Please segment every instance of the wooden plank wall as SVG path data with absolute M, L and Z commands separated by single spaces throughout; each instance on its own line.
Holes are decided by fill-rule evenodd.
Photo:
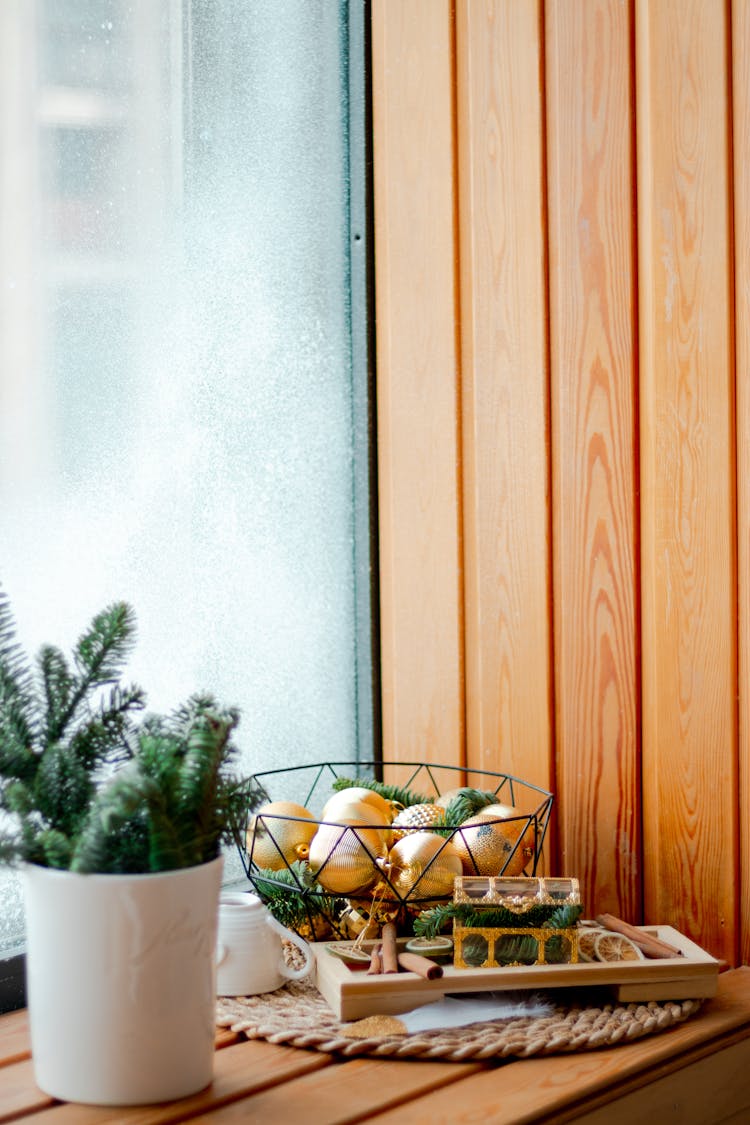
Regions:
M 384 757 L 432 760 L 518 774 L 555 792 L 553 830 L 545 859 L 548 869 L 581 877 L 587 906 L 637 921 L 670 922 L 731 963 L 750 962 L 750 758 L 748 754 L 748 640 L 750 636 L 750 393 L 750 1 L 732 0 L 372 0 L 373 98 Z

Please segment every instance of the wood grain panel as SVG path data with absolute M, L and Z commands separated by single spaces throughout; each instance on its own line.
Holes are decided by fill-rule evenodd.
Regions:
M 557 794 L 562 869 L 581 878 L 584 902 L 632 920 L 641 917 L 636 624 L 634 412 L 635 408 L 634 261 L 629 9 L 615 0 L 587 0 L 573 5 L 562 0 L 547 4 L 546 28 L 553 496 Z
M 467 734 L 467 761 L 474 767 L 512 773 L 547 789 L 551 783 L 550 633 L 548 512 L 546 299 L 542 146 L 543 122 L 540 82 L 541 56 L 539 7 L 536 2 L 497 5 L 487 0 L 465 0 L 456 7 L 460 227 Z
M 728 76 L 726 6 L 714 0 L 636 0 L 638 150 L 643 658 L 643 795 L 646 917 L 674 923 L 717 955 L 734 962 L 737 903 L 737 774 L 734 515 L 734 440 L 729 223 Z
M 741 889 L 739 947 L 741 963 L 750 964 L 750 700 L 747 692 L 750 681 L 750 513 L 750 6 L 746 1 L 732 6 L 732 32 L 734 200 L 735 303 L 737 479 L 738 616 L 739 728 L 740 885 Z
M 457 320 L 456 316 L 452 10 L 450 0 L 374 0 L 372 7 L 372 43 L 376 268 L 376 312 L 383 727 L 384 757 L 462 764 L 464 753 L 462 598 L 460 548 Z

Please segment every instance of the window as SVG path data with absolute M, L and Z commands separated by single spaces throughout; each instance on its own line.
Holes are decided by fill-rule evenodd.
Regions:
M 114 599 L 130 600 L 139 620 L 139 641 L 128 673 L 147 690 L 152 710 L 169 710 L 198 688 L 243 712 L 238 735 L 248 771 L 295 763 L 373 756 L 368 354 L 366 318 L 365 91 L 364 3 L 308 0 L 4 0 L 0 16 L 0 578 L 14 609 L 20 642 L 32 654 L 47 640 L 68 649 L 94 613 Z M 22 937 L 22 913 L 16 877 L 0 874 L 0 957 Z

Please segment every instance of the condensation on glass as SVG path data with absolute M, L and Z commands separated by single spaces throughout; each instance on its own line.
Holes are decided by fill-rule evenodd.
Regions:
M 243 712 L 238 737 L 246 768 L 259 770 L 296 762 L 354 758 L 371 735 L 371 719 L 358 686 L 370 641 L 362 636 L 363 554 L 356 530 L 366 427 L 352 346 L 352 258 L 354 210 L 350 130 L 351 93 L 349 3 L 311 0 L 2 0 L 0 21 L 0 579 L 15 611 L 20 641 L 33 654 L 46 640 L 68 649 L 95 611 L 124 598 L 136 608 L 140 634 L 128 675 L 147 689 L 151 709 L 168 710 L 196 690 L 208 690 Z M 0 892 L 0 950 L 16 941 L 23 925 L 17 883 L 6 878 Z

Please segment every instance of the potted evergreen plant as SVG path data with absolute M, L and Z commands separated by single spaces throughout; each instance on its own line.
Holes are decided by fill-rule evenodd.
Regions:
M 120 680 L 136 634 L 133 611 L 121 602 L 98 613 L 76 644 L 70 661 L 57 647 L 45 645 L 31 664 L 14 638 L 14 624 L 6 595 L 0 590 L 0 863 L 21 865 L 26 905 L 27 983 L 33 1058 L 38 1086 L 58 1099 L 114 1105 L 139 1104 L 188 1096 L 212 1081 L 215 1020 L 215 949 L 223 842 L 231 843 L 261 798 L 251 781 L 239 778 L 232 769 L 237 711 L 220 708 L 210 696 L 195 696 L 171 715 L 146 715 L 143 690 Z

